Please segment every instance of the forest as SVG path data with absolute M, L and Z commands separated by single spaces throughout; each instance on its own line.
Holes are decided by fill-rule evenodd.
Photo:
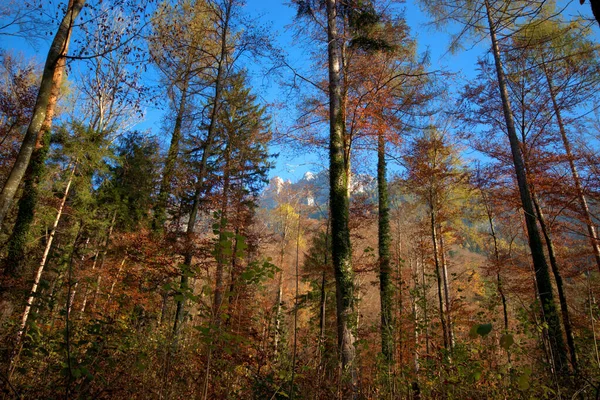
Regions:
M 2 0 L 0 4 L 0 398 L 4 399 L 457 399 L 600 399 L 600 17 L 599 0 L 133 0 Z

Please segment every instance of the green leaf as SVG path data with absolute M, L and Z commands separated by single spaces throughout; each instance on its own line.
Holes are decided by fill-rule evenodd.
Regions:
M 500 341 L 500 346 L 506 350 L 508 350 L 514 343 L 514 339 L 512 335 L 510 334 L 505 334 L 501 336 Z
M 518 385 L 520 390 L 527 390 L 530 386 L 530 378 L 532 371 L 529 367 L 525 367 L 522 374 L 519 376 L 518 381 Z
M 492 330 L 492 324 L 480 324 L 477 328 L 477 334 L 478 334 L 483 337 L 488 335 Z

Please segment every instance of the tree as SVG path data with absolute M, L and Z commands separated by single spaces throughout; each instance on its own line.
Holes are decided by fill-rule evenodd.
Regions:
M 578 34 L 572 31 L 580 29 L 577 22 L 567 24 L 561 21 L 556 22 L 545 19 L 530 22 L 536 25 L 535 29 L 524 29 L 515 39 L 515 48 L 523 48 L 510 57 L 526 57 L 545 81 L 544 99 L 550 99 L 553 114 L 563 146 L 579 202 L 579 212 L 588 232 L 590 242 L 597 265 L 600 271 L 600 246 L 588 203 L 577 166 L 569 129 L 569 122 L 575 124 L 574 117 L 568 118 L 582 104 L 592 101 L 598 87 L 597 72 L 599 66 L 596 52 L 593 45 L 585 36 L 585 30 Z
M 162 174 L 162 178 L 159 192 L 154 209 L 153 230 L 158 231 L 162 230 L 166 221 L 167 206 L 182 138 L 182 130 L 189 124 L 190 112 L 194 103 L 194 97 L 201 92 L 203 86 L 210 85 L 205 75 L 209 73 L 211 65 L 211 55 L 217 55 L 217 43 L 208 39 L 206 32 L 210 31 L 209 6 L 203 1 L 190 1 L 186 0 L 173 5 L 164 3 L 156 13 L 153 19 L 154 32 L 150 39 L 150 50 L 156 66 L 160 71 L 166 86 L 171 108 L 175 111 L 172 135 Z
M 329 87 L 329 120 L 330 128 L 329 151 L 330 201 L 331 230 L 332 234 L 332 260 L 335 272 L 337 301 L 338 344 L 341 354 L 342 370 L 351 374 L 352 393 L 356 390 L 356 378 L 354 368 L 355 349 L 354 345 L 355 337 L 352 331 L 352 321 L 354 310 L 354 289 L 353 274 L 351 262 L 351 245 L 348 225 L 349 213 L 349 200 L 348 191 L 349 179 L 347 166 L 349 162 L 345 149 L 345 118 L 342 101 L 342 54 L 344 43 L 338 30 L 339 18 L 344 18 L 341 5 L 337 0 L 326 0 L 328 55 Z
M 12 203 L 20 183 L 29 165 L 30 160 L 48 114 L 52 117 L 53 109 L 48 113 L 48 108 L 56 99 L 57 92 L 53 92 L 53 87 L 59 86 L 54 83 L 61 80 L 56 79 L 62 68 L 61 64 L 64 60 L 70 39 L 72 28 L 85 3 L 85 0 L 72 0 L 69 5 L 57 31 L 47 56 L 38 93 L 31 120 L 13 168 L 0 193 L 0 225 L 2 225 Z
M 541 236 L 538 228 L 535 210 L 525 168 L 525 164 L 516 129 L 515 123 L 504 66 L 502 61 L 498 36 L 507 30 L 518 20 L 534 14 L 539 6 L 533 2 L 491 2 L 487 0 L 474 2 L 448 3 L 438 3 L 424 2 L 428 8 L 439 21 L 456 21 L 462 25 L 462 30 L 453 40 L 454 47 L 460 45 L 460 41 L 467 33 L 486 34 L 491 43 L 491 51 L 494 61 L 499 92 L 502 103 L 503 115 L 510 146 L 513 163 L 525 219 L 531 253 L 536 277 L 537 289 L 541 304 L 543 316 L 548 325 L 548 333 L 553 356 L 552 365 L 553 369 L 562 373 L 566 373 L 566 353 L 563 338 L 563 334 L 554 299 L 547 261 L 545 257 Z
M 422 136 L 416 138 L 405 158 L 408 171 L 408 179 L 411 189 L 427 204 L 428 210 L 429 228 L 433 251 L 434 268 L 437 284 L 438 302 L 444 347 L 451 351 L 454 344 L 454 336 L 451 316 L 450 293 L 442 227 L 442 223 L 449 219 L 449 215 L 460 193 L 466 177 L 465 173 L 461 168 L 456 149 L 449 143 L 448 134 L 432 125 Z
M 215 56 L 215 62 L 212 88 L 214 92 L 209 101 L 209 115 L 206 130 L 206 135 L 200 149 L 202 151 L 198 167 L 192 207 L 189 218 L 186 231 L 187 249 L 184 256 L 183 268 L 180 281 L 180 290 L 173 329 L 174 337 L 177 338 L 184 315 L 184 300 L 183 295 L 188 289 L 189 270 L 191 266 L 193 255 L 192 239 L 196 222 L 198 217 L 200 203 L 205 179 L 208 173 L 208 159 L 213 156 L 217 130 L 218 113 L 222 103 L 221 97 L 225 82 L 231 71 L 230 56 L 232 50 L 230 46 L 232 16 L 233 8 L 238 6 L 235 0 L 225 0 L 223 4 L 213 4 L 213 16 L 219 44 L 219 49 Z
M 106 184 L 108 193 L 107 195 L 113 197 L 116 204 L 115 213 L 119 216 L 117 224 L 120 231 L 135 231 L 145 224 L 149 218 L 149 211 L 153 198 L 157 181 L 157 155 L 159 146 L 155 138 L 149 137 L 143 133 L 136 131 L 128 133 L 121 139 L 116 153 L 118 164 L 112 168 L 112 180 Z
M 140 112 L 140 95 L 142 91 L 136 71 L 130 68 L 134 57 L 129 50 L 121 47 L 110 51 L 102 57 L 82 60 L 88 67 L 89 74 L 82 74 L 77 83 L 81 92 L 80 107 L 81 115 L 77 118 L 85 121 L 101 134 L 110 131 L 116 131 L 125 124 L 131 123 Z M 44 174 L 46 161 L 50 145 L 52 121 L 56 104 L 63 86 L 62 77 L 66 65 L 68 45 L 63 48 L 55 73 L 52 91 L 44 123 L 39 133 L 31 160 L 25 173 L 23 194 L 19 200 L 19 209 L 8 247 L 9 251 L 5 261 L 7 272 L 17 275 L 23 264 L 25 249 L 25 242 L 32 225 L 38 200 L 38 186 Z M 88 45 L 98 53 L 102 53 L 102 49 L 114 40 L 118 41 L 122 31 L 126 31 L 128 25 L 122 20 L 108 25 L 100 23 L 94 29 L 86 28 L 89 36 L 86 40 Z M 87 105 L 93 105 L 92 111 L 86 109 Z M 115 15 L 119 15 L 118 10 L 114 10 Z
M 0 69 L 0 118 L 2 122 L 0 126 L 0 169 L 2 182 L 6 179 L 17 155 L 23 131 L 27 128 L 35 102 L 38 83 L 38 73 L 34 65 L 4 50 L 0 55 L 1 60 Z

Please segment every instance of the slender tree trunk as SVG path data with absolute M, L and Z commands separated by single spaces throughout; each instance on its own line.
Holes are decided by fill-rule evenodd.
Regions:
M 67 365 L 67 381 L 65 387 L 65 398 L 67 399 L 71 398 L 70 395 L 71 387 L 73 380 L 73 358 L 71 355 L 71 327 L 70 310 L 68 304 L 70 300 L 72 291 L 73 266 L 75 253 L 77 248 L 77 244 L 79 241 L 83 227 L 82 221 L 77 221 L 78 228 L 71 250 L 67 267 L 67 289 L 65 309 L 65 328 L 64 332 L 65 340 L 65 345 Z
M 341 364 L 344 375 L 349 372 L 351 385 L 348 396 L 355 398 L 357 379 L 354 365 L 355 353 L 355 337 L 353 332 L 356 316 L 354 310 L 354 280 L 351 259 L 351 247 L 348 223 L 349 217 L 349 197 L 348 192 L 349 184 L 346 168 L 347 162 L 345 152 L 345 116 L 342 109 L 341 39 L 338 33 L 338 7 L 339 0 L 327 0 L 326 6 L 327 10 L 328 49 L 330 133 L 329 153 L 330 159 L 330 206 L 332 230 L 332 258 L 336 280 L 338 345 L 341 355 Z
M 169 148 L 162 175 L 161 183 L 159 192 L 154 210 L 154 216 L 152 224 L 152 228 L 156 233 L 162 230 L 166 221 L 166 211 L 168 203 L 168 198 L 171 192 L 171 183 L 175 171 L 175 167 L 179 152 L 179 147 L 181 139 L 181 130 L 186 108 L 188 85 L 188 78 L 186 74 L 184 78 L 183 86 L 181 90 L 181 96 L 175 120 L 173 131 Z
M 223 277 L 225 261 L 226 248 L 224 247 L 226 244 L 231 245 L 226 239 L 225 231 L 227 223 L 227 212 L 230 181 L 229 170 L 230 166 L 229 151 L 229 144 L 225 152 L 225 164 L 223 182 L 223 195 L 221 207 L 221 214 L 219 224 L 219 232 L 216 255 L 217 261 L 215 276 L 215 288 L 213 301 L 212 318 L 212 322 L 216 330 L 208 343 L 207 361 L 205 371 L 205 376 L 203 390 L 203 399 L 207 399 L 210 376 L 211 364 L 213 356 L 219 356 L 212 354 L 217 351 L 213 349 L 215 340 L 219 340 L 221 325 L 221 309 L 223 302 Z M 230 257 L 235 258 L 235 247 Z
M 98 269 L 98 276 L 96 280 L 96 286 L 94 295 L 91 307 L 94 312 L 96 308 L 96 304 L 100 293 L 100 287 L 102 279 L 101 271 L 103 269 L 106 258 L 106 256 L 110 242 L 116 219 L 117 211 L 115 210 L 113 214 L 109 228 L 103 248 L 100 259 L 100 263 Z
M 391 239 L 390 234 L 388 190 L 386 176 L 385 143 L 385 138 L 383 134 L 379 132 L 378 139 L 378 165 L 377 172 L 378 194 L 379 207 L 378 218 L 378 239 L 379 261 L 380 296 L 381 312 L 381 343 L 383 356 L 388 364 L 393 364 L 394 343 L 393 320 L 392 316 L 393 288 L 391 276 L 390 255 L 390 245 Z
M 482 197 L 483 197 L 490 227 L 490 235 L 492 236 L 494 248 L 494 258 L 496 271 L 497 285 L 497 289 L 501 299 L 503 311 L 504 331 L 507 334 L 509 327 L 509 321 L 508 317 L 506 296 L 505 296 L 503 284 L 500 273 L 500 256 L 496 232 L 494 227 L 492 210 L 491 209 L 491 205 L 488 204 L 488 200 L 486 195 L 482 193 Z
M 57 68 L 62 64 L 58 62 L 62 59 L 69 42 L 72 27 L 85 3 L 85 0 L 74 0 L 63 18 L 52 43 L 47 56 L 39 89 L 31 120 L 14 165 L 0 193 L 0 227 L 1 227 L 13 201 L 15 195 L 27 169 L 45 120 L 49 105 L 53 96 L 53 87 Z
M 562 330 L 553 295 L 548 265 L 544 253 L 541 237 L 538 229 L 535 212 L 528 183 L 520 144 L 515 127 L 512 109 L 509 98 L 506 80 L 500 55 L 500 51 L 496 35 L 496 29 L 493 23 L 489 1 L 485 0 L 489 31 L 492 44 L 492 49 L 496 70 L 510 145 L 522 206 L 524 211 L 530 249 L 537 283 L 536 288 L 541 303 L 543 315 L 548 327 L 548 333 L 553 355 L 553 366 L 556 371 L 566 373 L 566 354 Z
M 571 172 L 579 202 L 581 208 L 581 212 L 588 230 L 590 244 L 592 248 L 597 266 L 600 272 L 600 246 L 597 233 L 595 228 L 584 192 L 580 177 L 575 163 L 569 139 L 563 122 L 561 110 L 557 102 L 552 81 L 548 73 L 545 62 L 542 58 L 542 66 L 552 101 L 554 113 L 555 114 L 561 137 Z
M 295 373 L 296 369 L 297 347 L 297 333 L 298 317 L 298 313 L 299 279 L 299 256 L 300 234 L 300 213 L 298 216 L 298 221 L 296 243 L 295 277 L 295 292 L 294 307 L 293 336 L 292 367 L 291 375 L 289 396 L 291 400 L 293 400 L 295 395 L 294 386 Z
M 280 254 L 280 268 L 278 281 L 276 301 L 275 320 L 274 353 L 275 358 L 277 358 L 279 349 L 279 345 L 281 333 L 281 319 L 282 297 L 283 273 L 283 265 L 285 250 L 283 243 Z
M 532 192 L 532 197 L 537 214 L 541 229 L 545 239 L 551 267 L 555 279 L 561 310 L 562 318 L 567 340 L 567 344 L 569 351 L 573 368 L 577 373 L 578 369 L 577 356 L 572 326 L 568 309 L 568 303 L 565 292 L 562 277 L 559 270 L 554 247 L 546 221 L 535 192 Z
M 405 365 L 404 358 L 404 351 L 407 346 L 405 338 L 403 323 L 403 317 L 405 312 L 403 300 L 403 286 L 404 282 L 402 276 L 402 269 L 403 261 L 400 256 L 399 245 L 397 241 L 396 250 L 396 259 L 397 287 L 392 286 L 392 298 L 397 299 L 397 310 L 394 314 L 396 319 L 393 321 L 394 333 L 393 347 L 397 349 L 397 362 L 394 362 L 391 371 L 395 377 L 396 371 L 396 365 Z M 392 383 L 393 384 L 391 396 L 396 396 L 396 387 L 397 383 L 395 378 Z M 412 263 L 412 259 L 409 258 L 409 264 Z M 401 371 L 402 376 L 404 376 L 404 371 Z M 413 267 L 409 265 L 409 270 Z M 395 353 L 393 348 L 391 349 Z
M 431 235 L 433 246 L 433 252 L 437 289 L 440 321 L 442 329 L 444 348 L 449 350 L 448 336 L 448 332 L 446 320 L 444 313 L 444 307 L 442 283 L 442 277 L 440 271 L 440 265 L 437 234 L 435 212 L 432 205 L 430 212 L 431 224 Z
M 89 296 L 89 281 L 85 286 L 84 296 L 82 302 L 80 310 L 80 314 L 79 318 L 82 319 L 86 309 L 88 296 Z M 95 271 L 98 259 L 100 252 L 99 250 L 96 250 L 93 261 L 91 269 L 92 273 Z
M 318 349 L 318 374 L 317 391 L 315 399 L 320 399 L 322 389 L 321 386 L 325 376 L 324 354 L 325 338 L 326 312 L 327 294 L 326 290 L 327 278 L 327 270 L 329 267 L 329 252 L 330 222 L 328 217 L 327 221 L 325 238 L 324 259 L 320 291 L 319 313 L 319 326 Z
M 228 326 L 231 324 L 232 316 L 231 314 L 237 309 L 237 303 L 239 295 L 236 291 L 237 279 L 237 257 L 236 253 L 239 246 L 238 242 L 238 238 L 240 234 L 240 227 L 236 225 L 235 233 L 235 237 L 233 245 L 233 253 L 231 259 L 230 274 L 229 291 L 227 295 L 227 310 L 229 315 L 226 321 Z M 250 258 L 247 262 L 251 262 Z
M 600 369 L 600 354 L 596 332 L 595 320 L 594 313 L 594 309 L 596 304 L 594 296 L 592 291 L 591 278 L 591 271 L 588 271 L 586 275 L 587 286 L 589 307 L 589 314 L 592 331 L 594 346 L 595 360 L 598 368 Z
M 126 255 L 122 260 L 117 271 L 117 273 L 114 278 L 107 296 L 106 308 L 108 308 L 110 305 L 112 301 L 112 297 L 114 292 L 115 287 L 121 274 L 126 261 L 128 256 Z
M 223 279 L 226 249 L 223 247 L 227 241 L 226 240 L 225 231 L 227 223 L 228 209 L 228 201 L 230 186 L 230 168 L 229 145 L 225 152 L 225 163 L 223 181 L 223 195 L 221 207 L 221 216 L 219 224 L 220 226 L 217 253 L 217 262 L 215 276 L 215 287 L 213 309 L 213 318 L 217 326 L 220 326 L 220 313 L 223 301 Z M 232 257 L 235 257 L 235 248 L 232 252 Z
M 322 347 L 324 343 L 324 339 L 326 315 L 326 296 L 327 298 L 326 289 L 326 270 L 329 264 L 329 238 L 330 234 L 329 229 L 330 225 L 328 219 L 327 224 L 325 240 L 324 263 L 324 269 L 322 275 L 322 279 L 320 293 L 320 302 L 319 333 L 319 346 Z
M 448 271 L 448 267 L 447 263 L 445 246 L 443 234 L 440 223 L 438 224 L 439 236 L 439 244 L 440 258 L 442 269 L 442 274 L 444 291 L 444 295 L 445 307 L 447 323 L 448 335 L 448 339 L 449 349 L 452 350 L 454 346 L 455 342 L 453 330 L 453 325 L 451 315 L 451 305 L 449 288 Z
M 56 232 L 56 230 L 61 219 L 63 210 L 67 200 L 76 168 L 76 164 L 72 170 L 59 207 L 48 238 L 41 260 L 36 273 L 30 294 L 27 300 L 25 308 L 21 320 L 15 343 L 15 351 L 11 360 L 11 371 L 17 363 L 16 355 L 20 352 L 20 347 L 22 343 L 23 335 L 25 331 L 32 306 L 36 296 L 37 291 L 48 257 Z
M 418 280 L 418 261 L 419 260 L 415 259 L 414 266 L 414 271 L 413 269 L 412 256 L 410 260 L 411 273 L 415 290 L 414 291 L 415 295 L 411 295 L 411 301 L 412 315 L 414 323 L 413 336 L 413 346 L 414 344 L 413 358 L 414 364 L 413 362 L 414 371 L 415 375 L 418 374 L 419 368 L 419 349 L 420 331 L 419 327 L 420 319 L 417 294 L 418 292 L 419 281 Z
M 425 275 L 425 270 L 424 255 L 421 249 L 421 275 L 422 287 L 423 305 L 424 323 L 425 331 L 426 351 L 426 355 L 429 356 L 430 352 L 430 344 L 429 327 L 429 323 L 427 301 L 427 295 Z
M 72 312 L 72 308 L 77 293 L 77 289 L 79 286 L 79 281 L 76 281 L 74 285 L 68 305 L 68 312 L 71 316 Z M 85 253 L 84 253 L 90 241 L 90 238 L 88 237 L 85 242 L 83 246 L 83 249 L 82 254 L 80 258 L 80 264 L 83 265 L 85 258 Z

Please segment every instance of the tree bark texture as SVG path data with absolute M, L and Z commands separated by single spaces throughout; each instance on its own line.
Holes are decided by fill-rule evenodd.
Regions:
M 391 244 L 388 190 L 386 178 L 385 139 L 383 134 L 379 132 L 378 139 L 378 162 L 377 175 L 379 208 L 378 217 L 378 240 L 379 262 L 380 295 L 381 311 L 381 338 L 382 354 L 388 363 L 393 363 L 394 346 L 393 317 L 393 286 L 391 277 L 390 254 L 390 242 Z
M 338 346 L 340 350 L 342 369 L 344 376 L 349 372 L 351 387 L 348 392 L 350 396 L 354 397 L 356 382 L 356 375 L 354 369 L 355 349 L 354 345 L 355 339 L 353 321 L 356 317 L 354 310 L 354 280 L 351 259 L 351 247 L 348 223 L 349 217 L 349 198 L 348 191 L 349 185 L 344 144 L 345 128 L 345 117 L 342 107 L 342 71 L 341 39 L 338 33 L 338 0 L 327 0 L 326 7 L 327 14 L 329 91 L 329 108 L 330 130 L 329 153 L 330 162 L 329 166 L 330 178 L 330 204 L 332 231 L 332 260 L 334 267 L 336 283 Z

